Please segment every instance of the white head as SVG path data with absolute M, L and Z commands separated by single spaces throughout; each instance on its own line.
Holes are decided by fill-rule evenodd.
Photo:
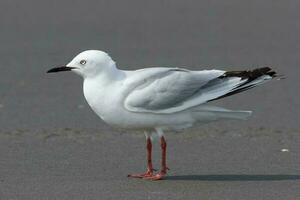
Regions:
M 86 50 L 77 55 L 75 58 L 73 58 L 71 62 L 64 66 L 60 67 L 53 68 L 48 71 L 48 73 L 58 72 L 63 71 L 73 71 L 78 74 L 82 76 L 83 78 L 87 78 L 97 76 L 101 74 L 108 74 L 116 70 L 116 66 L 115 63 L 108 54 L 102 51 L 96 50 Z

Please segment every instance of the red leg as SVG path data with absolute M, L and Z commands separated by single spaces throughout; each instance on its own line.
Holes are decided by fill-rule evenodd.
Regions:
M 143 177 L 150 180 L 159 180 L 163 179 L 163 177 L 167 174 L 167 170 L 170 168 L 167 167 L 166 160 L 166 154 L 167 144 L 165 139 L 163 135 L 160 140 L 162 153 L 161 167 L 161 171 L 157 174 L 152 176 L 147 177 Z
M 149 177 L 153 176 L 153 173 L 154 169 L 153 171 L 152 160 L 152 143 L 150 137 L 147 137 L 147 166 L 147 171 L 145 173 L 141 174 L 136 174 L 128 175 L 128 177 L 137 178 L 142 178 Z
M 167 144 L 165 139 L 163 135 L 161 138 L 161 143 L 162 155 L 162 159 L 161 163 L 162 167 L 161 172 L 162 173 L 165 175 L 167 172 L 168 168 L 166 162 L 166 154 Z

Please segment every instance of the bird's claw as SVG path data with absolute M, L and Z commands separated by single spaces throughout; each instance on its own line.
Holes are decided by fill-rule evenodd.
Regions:
M 158 173 L 154 175 L 148 177 L 144 177 L 143 179 L 150 180 L 154 181 L 161 180 L 165 177 L 166 173 L 161 172 L 159 173 Z
M 127 175 L 127 177 L 134 178 L 144 178 L 153 176 L 153 171 L 155 170 L 148 170 L 147 172 L 140 174 L 131 174 Z
M 135 178 L 139 178 L 147 180 L 153 180 L 151 181 L 161 180 L 165 177 L 167 173 L 166 171 L 171 169 L 169 169 L 168 166 L 165 170 L 161 170 L 159 173 L 155 174 L 154 175 L 153 171 L 158 171 L 155 169 L 150 170 L 152 171 L 148 170 L 146 173 L 140 174 L 130 174 L 126 177 Z

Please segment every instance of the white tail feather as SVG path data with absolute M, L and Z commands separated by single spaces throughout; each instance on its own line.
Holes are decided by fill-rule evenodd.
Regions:
M 209 105 L 202 105 L 195 108 L 194 111 L 197 112 L 201 113 L 202 112 L 207 113 L 211 117 L 217 120 L 218 119 L 234 119 L 245 120 L 252 115 L 252 111 L 251 111 L 231 110 L 220 107 Z
M 252 112 L 253 111 L 222 111 L 218 112 L 215 112 L 215 113 L 219 118 L 232 119 L 236 119 L 245 120 L 249 118 L 251 116 Z

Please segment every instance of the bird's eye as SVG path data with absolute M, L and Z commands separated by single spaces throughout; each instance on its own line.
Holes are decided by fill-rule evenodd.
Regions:
M 80 63 L 81 65 L 85 65 L 86 64 L 86 60 L 81 60 Z

